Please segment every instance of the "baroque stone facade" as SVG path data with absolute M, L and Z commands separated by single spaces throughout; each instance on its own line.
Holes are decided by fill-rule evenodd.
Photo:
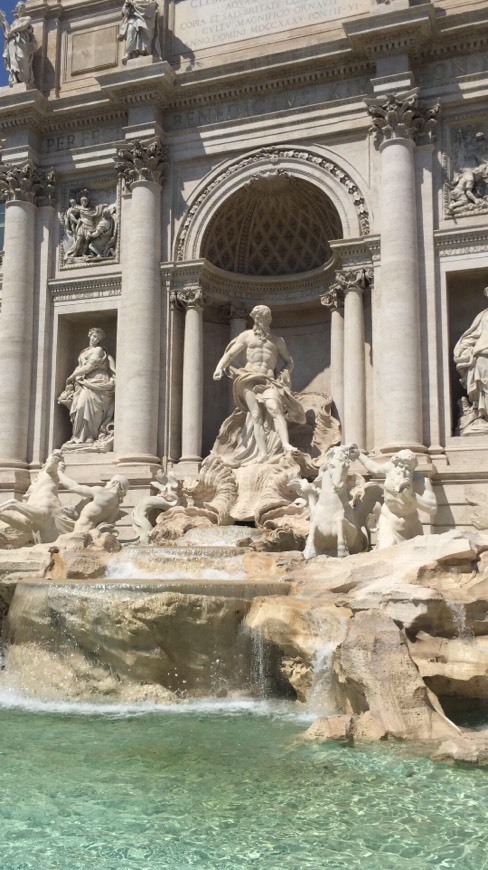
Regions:
M 488 13 L 483 3 L 442 0 L 427 2 L 354 0 L 250 3 L 246 0 L 176 0 L 38 2 L 31 1 L 8 30 L 10 85 L 0 90 L 0 195 L 6 205 L 0 326 L 0 487 L 6 497 L 20 496 L 52 451 L 69 442 L 69 473 L 91 486 L 120 472 L 128 479 L 130 507 L 147 497 L 158 467 L 179 477 L 197 474 L 232 406 L 229 382 L 211 377 L 228 344 L 252 324 L 248 316 L 257 304 L 271 307 L 274 331 L 284 338 L 294 360 L 293 387 L 297 395 L 328 395 L 345 444 L 355 443 L 364 455 L 411 450 L 436 491 L 438 510 L 431 527 L 440 531 L 472 521 L 465 492 L 488 485 L 488 428 L 476 373 L 484 373 L 483 352 L 475 327 L 484 308 L 483 288 L 488 284 Z M 103 334 L 103 360 L 117 360 L 117 373 L 106 364 L 111 393 L 99 399 L 102 432 L 83 383 L 86 335 L 94 327 Z M 75 420 L 57 400 L 75 371 L 91 422 Z M 79 450 L 73 434 L 77 425 L 84 433 Z

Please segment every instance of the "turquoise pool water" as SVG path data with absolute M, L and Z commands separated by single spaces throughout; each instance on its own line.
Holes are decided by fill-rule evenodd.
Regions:
M 0 708 L 0 870 L 182 870 L 189 867 L 201 870 L 321 870 L 325 868 L 370 868 L 374 870 L 433 867 L 481 870 L 488 867 L 488 770 L 439 766 L 424 758 L 414 758 L 401 747 L 344 748 L 337 746 L 305 746 L 294 743 L 295 736 L 307 726 L 287 706 L 272 709 L 263 704 L 227 706 L 223 704 L 141 713 L 107 708 L 102 716 L 87 707 L 75 715 L 70 707 L 28 709 Z

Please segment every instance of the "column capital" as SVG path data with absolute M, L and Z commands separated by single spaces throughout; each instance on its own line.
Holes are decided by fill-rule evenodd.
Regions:
M 163 184 L 167 162 L 167 147 L 162 145 L 160 140 L 158 138 L 145 142 L 135 140 L 118 149 L 114 159 L 115 168 L 127 191 L 132 192 L 133 186 L 138 182 L 153 182 L 161 185 Z
M 330 309 L 332 311 L 342 311 L 344 307 L 344 292 L 339 283 L 333 283 L 324 294 L 320 296 L 320 301 L 323 306 Z
M 206 300 L 200 284 L 194 284 L 192 285 L 186 285 L 180 289 L 173 289 L 170 294 L 170 303 L 172 308 L 187 310 L 190 309 L 203 309 L 206 303 Z
M 336 280 L 329 288 L 326 294 L 321 297 L 321 303 L 326 306 L 332 308 L 338 308 L 344 306 L 344 300 L 349 292 L 354 291 L 362 293 L 373 284 L 374 273 L 372 268 L 348 268 L 336 271 L 335 276 Z
M 418 99 L 418 87 L 406 92 L 394 92 L 375 97 L 365 97 L 365 103 L 372 122 L 370 132 L 374 134 L 376 141 L 381 144 L 398 139 L 405 139 L 418 143 L 434 140 L 440 109 L 440 102 L 426 108 Z
M 15 201 L 29 202 L 39 206 L 51 204 L 55 194 L 56 180 L 54 169 L 47 172 L 40 170 L 29 160 L 21 164 L 5 164 L 0 160 L 0 197 L 8 202 Z

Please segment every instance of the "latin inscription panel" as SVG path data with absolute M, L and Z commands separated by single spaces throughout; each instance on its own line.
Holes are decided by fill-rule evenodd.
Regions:
M 187 48 L 194 51 L 217 45 L 224 44 L 322 23 L 329 20 L 346 18 L 369 10 L 369 0 L 258 0 L 187 0 L 181 0 L 175 4 L 175 38 Z

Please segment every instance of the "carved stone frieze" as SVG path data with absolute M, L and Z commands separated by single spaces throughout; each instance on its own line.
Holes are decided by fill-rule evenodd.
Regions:
M 346 172 L 330 159 L 301 147 L 291 148 L 272 146 L 268 146 L 238 160 L 226 169 L 206 186 L 192 204 L 188 212 L 179 234 L 177 244 L 177 260 L 182 261 L 185 256 L 185 243 L 191 226 L 196 214 L 218 185 L 244 169 L 266 160 L 276 166 L 276 172 L 272 175 L 278 177 L 279 165 L 281 160 L 295 160 L 315 165 L 324 170 L 344 186 L 353 203 L 358 219 L 361 235 L 368 235 L 370 231 L 369 215 L 363 195 L 355 183 Z M 258 171 L 250 181 L 258 181 L 264 177 Z
M 418 89 L 416 88 L 404 93 L 391 93 L 377 97 L 366 97 L 365 101 L 372 123 L 370 130 L 378 142 L 386 141 L 398 138 L 407 138 L 416 142 L 435 139 L 435 135 L 440 109 L 440 102 L 428 107 L 422 105 L 418 97 Z
M 21 164 L 13 165 L 5 164 L 0 161 L 0 198 L 9 201 L 18 200 L 30 202 L 36 205 L 43 205 L 50 204 L 54 196 L 56 183 L 55 170 L 44 172 L 35 167 L 31 160 Z
M 110 276 L 91 278 L 80 280 L 54 280 L 49 282 L 49 287 L 52 299 L 56 303 L 68 301 L 77 301 L 85 299 L 89 299 L 111 297 L 118 297 L 121 293 L 121 275 Z
M 157 139 L 151 142 L 146 143 L 136 140 L 124 147 L 118 148 L 114 160 L 115 166 L 119 177 L 124 183 L 126 189 L 131 192 L 135 183 L 143 181 L 150 181 L 162 185 L 167 163 L 167 148 Z

